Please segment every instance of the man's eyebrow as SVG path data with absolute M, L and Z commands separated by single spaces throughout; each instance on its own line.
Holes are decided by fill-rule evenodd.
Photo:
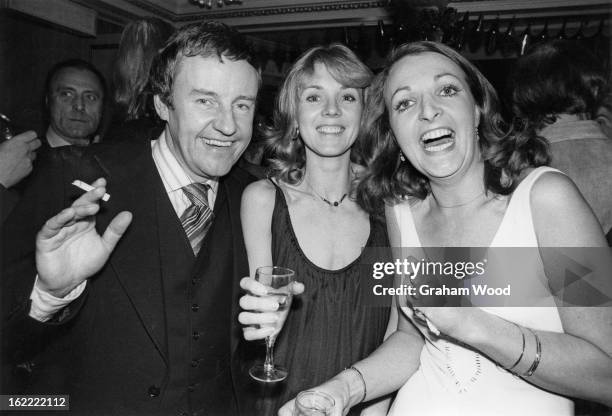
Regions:
M 202 89 L 192 89 L 189 94 L 190 95 L 208 95 L 216 97 L 218 97 L 218 94 L 215 92 L 210 90 Z
M 190 93 L 188 94 L 193 95 L 206 95 L 211 96 L 217 98 L 219 97 L 219 94 L 213 91 L 205 89 L 192 89 Z M 233 100 L 235 101 L 240 100 L 244 100 L 255 101 L 256 97 L 255 96 L 245 95 L 240 95 Z
M 252 101 L 256 101 L 256 97 L 254 96 L 243 95 L 236 97 L 234 101 L 245 100 Z
M 78 88 L 71 85 L 63 84 L 60 84 L 56 85 L 55 90 L 63 90 L 78 91 Z M 99 90 L 94 88 L 95 89 L 84 89 L 83 88 L 82 93 L 91 93 L 100 96 L 104 94 Z

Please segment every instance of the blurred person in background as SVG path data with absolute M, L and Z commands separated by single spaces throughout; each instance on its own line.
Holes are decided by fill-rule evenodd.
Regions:
M 158 117 L 153 104 L 153 96 L 148 86 L 151 64 L 154 58 L 174 31 L 172 25 L 163 20 L 153 17 L 147 17 L 130 22 L 123 30 L 113 71 L 113 89 L 114 109 L 111 124 L 105 134 L 106 140 L 132 140 L 136 139 L 151 140 L 157 138 L 163 129 L 165 123 Z
M 513 111 L 521 121 L 528 138 L 541 137 L 547 142 L 551 166 L 567 174 L 575 183 L 595 213 L 609 240 L 612 227 L 612 138 L 606 135 L 596 120 L 597 113 L 605 104 L 609 91 L 606 72 L 598 59 L 581 42 L 568 40 L 555 40 L 545 43 L 537 44 L 517 60 L 510 82 Z

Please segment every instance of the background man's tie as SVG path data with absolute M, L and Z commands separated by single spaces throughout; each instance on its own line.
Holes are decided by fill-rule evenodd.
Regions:
M 193 183 L 182 188 L 185 195 L 192 204 L 183 213 L 180 219 L 192 247 L 194 254 L 197 255 L 200 249 L 205 236 L 212 223 L 213 213 L 208 204 L 208 195 L 209 185 L 197 183 Z

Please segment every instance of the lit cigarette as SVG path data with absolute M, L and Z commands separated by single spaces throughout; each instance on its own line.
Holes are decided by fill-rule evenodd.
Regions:
M 91 191 L 91 190 L 95 189 L 94 187 L 84 182 L 79 180 L 76 180 L 72 182 L 72 186 L 73 185 L 87 192 Z M 105 202 L 109 200 L 110 196 L 107 192 L 102 196 L 102 200 L 105 201 Z

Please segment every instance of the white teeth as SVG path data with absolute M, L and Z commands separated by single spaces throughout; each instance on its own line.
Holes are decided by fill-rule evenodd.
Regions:
M 452 135 L 452 130 L 444 128 L 439 128 L 441 129 L 436 129 L 425 133 L 421 138 L 422 141 L 434 139 L 444 136 L 448 135 Z
M 344 129 L 343 127 L 339 126 L 322 126 L 317 128 L 317 131 L 321 133 L 328 134 L 337 134 L 341 133 Z
M 211 139 L 204 138 L 204 141 L 206 144 L 214 146 L 227 147 L 231 146 L 231 142 L 229 141 L 222 141 Z
M 438 145 L 426 146 L 425 149 L 430 152 L 436 152 L 441 151 L 453 145 L 453 142 L 451 141 Z

